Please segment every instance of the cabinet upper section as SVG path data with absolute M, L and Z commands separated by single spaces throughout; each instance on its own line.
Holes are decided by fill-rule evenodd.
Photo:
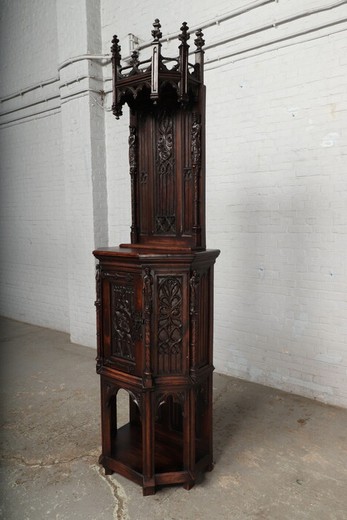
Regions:
M 161 41 L 162 36 L 160 23 L 157 18 L 153 25 L 152 57 L 140 62 L 138 51 L 134 50 L 131 57 L 130 65 L 121 67 L 121 50 L 117 36 L 113 37 L 111 50 L 112 54 L 113 76 L 113 112 L 117 119 L 122 113 L 122 106 L 126 103 L 134 110 L 149 109 L 159 102 L 167 103 L 167 96 L 166 87 L 171 86 L 175 94 L 175 102 L 180 106 L 188 104 L 198 95 L 198 88 L 203 82 L 203 58 L 204 52 L 201 47 L 205 44 L 201 30 L 196 31 L 195 47 L 195 64 L 189 62 L 189 48 L 188 41 L 190 37 L 189 28 L 185 21 L 182 25 L 178 38 L 180 42 L 178 57 L 163 57 L 161 51 Z
M 140 62 L 138 51 L 133 52 L 130 65 L 122 67 L 119 42 L 115 35 L 112 44 L 113 86 L 113 113 L 118 119 L 126 102 L 130 108 L 129 160 L 131 183 L 132 212 L 131 244 L 141 247 L 204 250 L 205 245 L 205 89 L 203 82 L 204 39 L 201 30 L 196 32 L 194 64 L 189 62 L 189 28 L 184 21 L 179 36 L 178 58 L 164 57 L 161 52 L 161 25 L 156 19 L 152 33 L 152 57 Z

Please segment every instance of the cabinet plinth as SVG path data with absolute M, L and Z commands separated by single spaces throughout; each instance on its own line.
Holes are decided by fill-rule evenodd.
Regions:
M 193 486 L 199 474 L 213 468 L 212 449 L 213 300 L 213 269 L 220 250 L 205 250 L 205 88 L 203 84 L 203 41 L 201 30 L 196 33 L 195 65 L 188 62 L 188 26 L 183 22 L 180 37 L 179 56 L 169 70 L 167 58 L 161 57 L 160 24 L 157 19 L 154 24 L 151 60 L 139 61 L 137 51 L 133 53 L 130 65 L 122 68 L 118 38 L 114 36 L 112 48 L 113 82 L 113 111 L 117 118 L 122 114 L 122 107 L 125 102 L 130 106 L 129 156 L 131 188 L 131 243 L 112 248 L 100 248 L 93 253 L 98 261 L 96 277 L 97 345 L 97 369 L 101 384 L 102 452 L 99 460 L 107 474 L 117 472 L 142 486 L 144 495 L 154 494 L 158 486 L 181 483 L 187 490 Z M 120 416 L 117 402 L 126 391 L 129 404 L 127 417 Z

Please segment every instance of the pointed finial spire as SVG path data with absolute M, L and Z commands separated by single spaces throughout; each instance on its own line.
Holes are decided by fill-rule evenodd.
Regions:
M 119 40 L 117 36 L 118 35 L 114 35 L 112 41 L 111 52 L 114 58 L 117 53 L 118 55 L 121 49 L 119 44 Z
M 161 25 L 159 19 L 155 19 L 153 26 L 154 28 L 151 33 L 154 39 L 154 41 L 158 42 L 162 36 L 162 32 L 160 31 Z
M 188 32 L 189 28 L 186 22 L 183 22 L 183 23 L 180 29 L 181 30 L 181 34 L 178 37 L 180 41 L 184 44 L 185 44 L 190 37 L 190 36 Z
M 205 41 L 203 38 L 204 35 L 203 34 L 201 29 L 198 29 L 195 34 L 196 35 L 196 39 L 194 41 L 198 51 L 201 51 L 205 43 Z
M 139 53 L 136 49 L 132 51 L 130 63 L 133 67 L 137 67 L 139 64 Z

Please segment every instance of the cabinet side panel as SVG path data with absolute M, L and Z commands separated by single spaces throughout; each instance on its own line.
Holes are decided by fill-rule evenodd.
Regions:
M 210 344 L 210 335 L 209 331 L 210 323 L 209 324 L 210 316 L 210 283 L 211 269 L 208 269 L 207 271 L 201 274 L 200 282 L 199 301 L 199 317 L 198 336 L 199 338 L 197 352 L 197 366 L 203 366 L 209 363 L 209 351 L 212 347 Z
M 182 372 L 183 368 L 184 327 L 183 324 L 184 315 L 183 298 L 183 276 L 158 276 L 157 281 L 157 364 L 158 374 L 178 374 Z

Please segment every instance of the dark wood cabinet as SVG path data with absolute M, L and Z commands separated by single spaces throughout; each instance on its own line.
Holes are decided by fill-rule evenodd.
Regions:
M 191 488 L 200 472 L 212 469 L 212 419 L 213 267 L 219 251 L 205 249 L 205 161 L 204 152 L 205 104 L 205 88 L 203 84 L 203 42 L 201 30 L 196 33 L 195 65 L 189 63 L 187 24 L 182 24 L 178 59 L 162 58 L 160 24 L 156 19 L 153 31 L 152 58 L 142 63 L 134 51 L 130 66 L 122 68 L 118 38 L 114 37 L 112 46 L 114 113 L 119 118 L 124 102 L 130 106 L 129 156 L 132 212 L 131 243 L 115 248 L 102 248 L 93 252 L 97 260 L 97 334 L 98 342 L 97 371 L 101 378 L 102 449 L 100 461 L 107 473 L 117 472 L 142 485 L 144 495 L 154 494 L 158 485 L 182 483 L 187 490 Z M 121 388 L 129 393 L 129 420 L 125 425 L 117 426 L 117 395 Z

